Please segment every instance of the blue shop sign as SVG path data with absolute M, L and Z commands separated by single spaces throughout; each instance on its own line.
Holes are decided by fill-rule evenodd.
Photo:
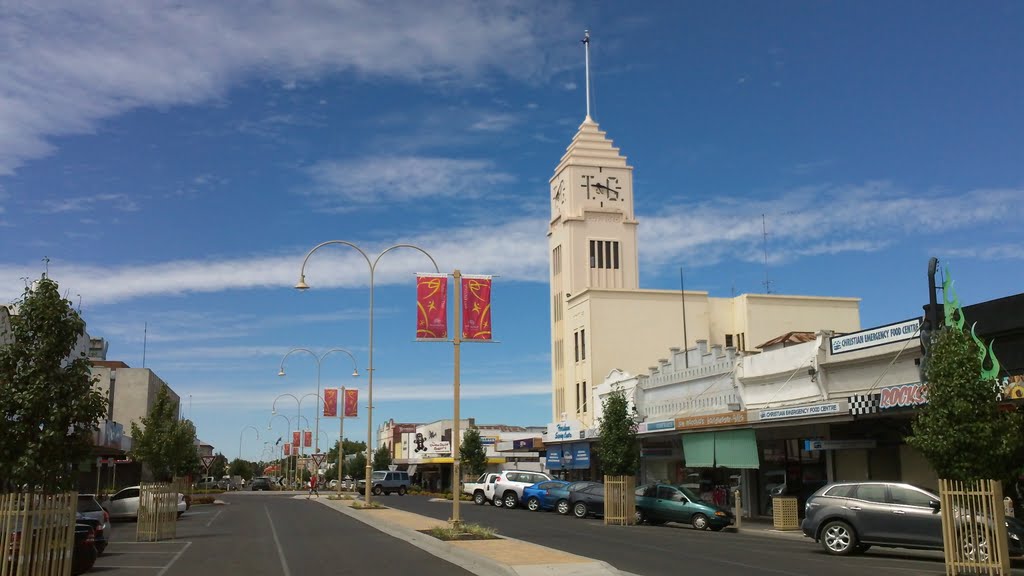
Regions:
M 549 447 L 548 446 L 546 456 L 546 468 L 549 470 L 562 470 L 561 455 L 561 448 Z
M 572 454 L 573 452 L 573 468 L 578 469 L 590 469 L 590 443 L 579 443 L 573 445 Z

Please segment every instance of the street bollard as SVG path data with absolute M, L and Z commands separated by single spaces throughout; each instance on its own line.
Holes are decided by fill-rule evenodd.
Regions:
M 742 517 L 741 492 L 738 489 L 734 491 L 735 513 L 735 527 L 738 531 L 741 527 Z

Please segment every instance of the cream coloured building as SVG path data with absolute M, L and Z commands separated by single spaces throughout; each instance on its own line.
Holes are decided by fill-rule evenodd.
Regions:
M 595 426 L 593 389 L 614 369 L 639 374 L 658 364 L 660 354 L 672 347 L 691 348 L 701 339 L 712 345 L 735 348 L 741 353 L 754 353 L 758 345 L 786 332 L 829 330 L 840 333 L 859 330 L 859 298 L 850 298 L 746 294 L 730 298 L 712 297 L 705 291 L 642 290 L 639 286 L 638 222 L 634 213 L 633 168 L 589 115 L 579 128 L 550 181 L 552 210 L 549 231 L 552 344 L 552 422 L 578 421 L 584 429 Z M 685 339 L 683 343 L 683 303 L 685 299 Z

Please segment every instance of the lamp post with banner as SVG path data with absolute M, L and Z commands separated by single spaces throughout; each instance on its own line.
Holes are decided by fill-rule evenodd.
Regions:
M 309 354 L 314 360 L 316 364 L 316 391 L 315 395 L 322 400 L 320 397 L 321 383 L 321 365 L 323 360 L 332 353 L 337 352 L 341 352 L 346 354 L 351 358 L 353 365 L 352 377 L 358 377 L 359 375 L 355 358 L 353 354 L 347 350 L 342 348 L 333 348 L 319 355 L 306 348 L 293 348 L 282 358 L 278 376 L 283 377 L 286 375 L 284 368 L 284 362 L 290 355 L 297 352 L 301 352 Z M 319 424 L 320 414 L 318 409 L 315 418 L 315 452 L 319 452 Z

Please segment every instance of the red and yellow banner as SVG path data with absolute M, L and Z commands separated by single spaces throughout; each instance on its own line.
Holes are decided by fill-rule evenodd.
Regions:
M 337 417 L 338 413 L 338 389 L 332 388 L 326 388 L 324 391 L 324 398 L 323 417 Z
M 479 340 L 486 341 L 492 339 L 491 326 L 491 276 L 462 275 L 462 340 Z
M 291 434 L 293 434 L 292 439 L 292 445 L 295 447 L 299 447 L 300 443 L 300 433 L 299 431 L 295 431 Z
M 291 444 L 285 444 L 284 447 L 284 456 L 290 456 L 291 454 Z
M 344 396 L 344 417 L 358 417 L 358 389 L 346 389 Z
M 312 446 L 312 431 L 307 430 L 305 431 L 304 432 L 304 447 L 308 447 L 307 448 Z
M 447 274 L 428 274 L 422 273 L 417 275 L 417 329 L 416 338 L 422 340 L 442 340 L 447 339 Z

